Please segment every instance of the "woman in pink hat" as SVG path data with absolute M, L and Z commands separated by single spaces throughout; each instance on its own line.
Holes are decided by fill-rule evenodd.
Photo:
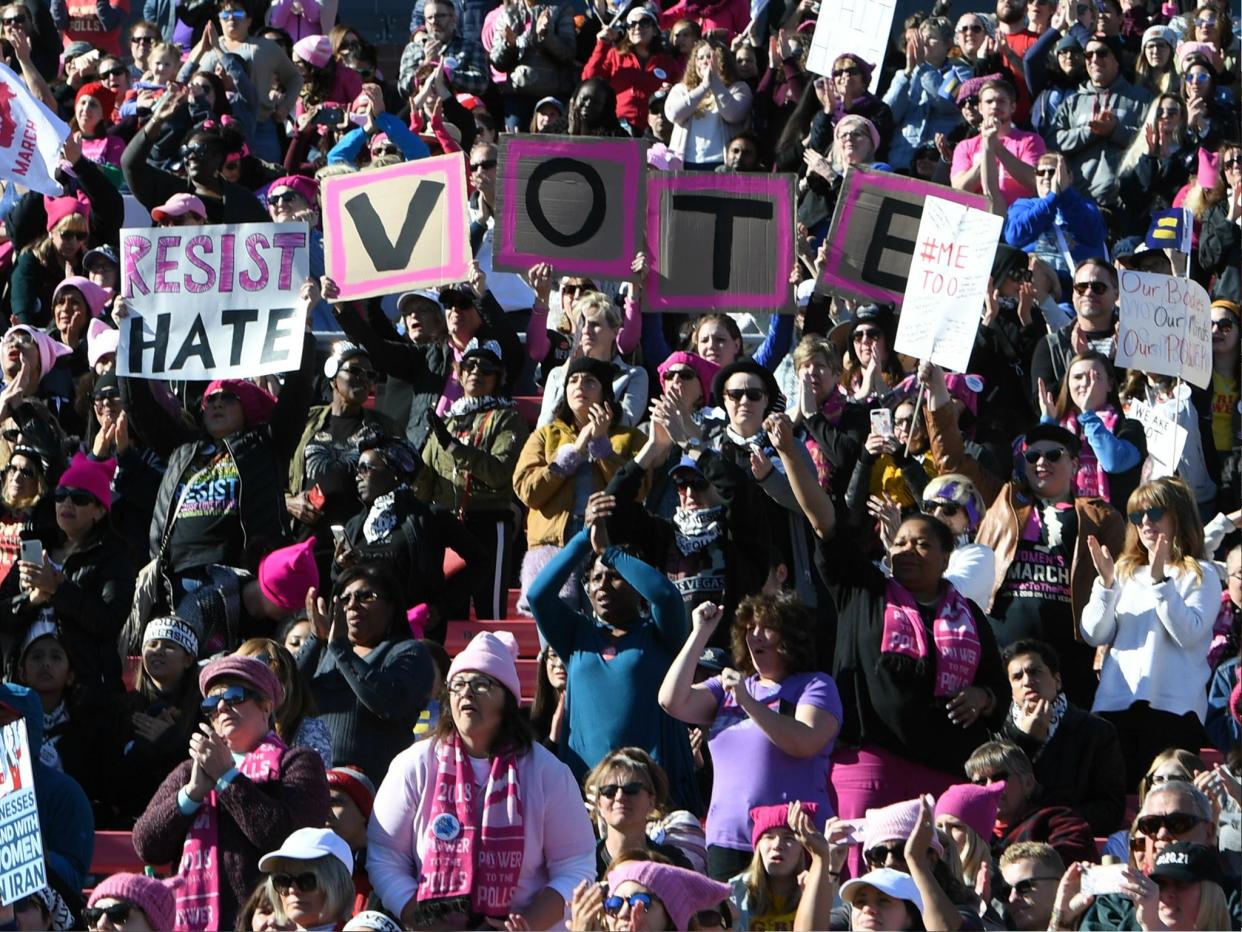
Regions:
M 530 725 L 518 707 L 521 688 L 515 662 L 517 642 L 509 632 L 481 632 L 453 659 L 442 701 L 443 714 L 432 739 L 418 742 L 397 756 L 377 793 L 368 834 L 368 872 L 385 906 L 408 928 L 475 928 L 500 925 L 516 914 L 535 930 L 561 923 L 576 885 L 594 880 L 594 839 L 572 771 L 536 742 Z M 485 806 L 471 805 L 471 800 L 482 798 Z
M 44 327 L 51 322 L 52 297 L 55 286 L 69 274 L 78 273 L 89 234 L 88 220 L 89 202 L 67 196 L 45 199 L 47 221 L 45 233 L 18 254 L 12 275 L 10 298 L 14 322 Z
M 659 930 L 693 930 L 729 927 L 725 905 L 729 894 L 728 886 L 688 869 L 631 856 L 608 872 L 607 884 L 582 885 L 574 891 L 572 929 L 604 929 L 610 932 L 655 932 Z

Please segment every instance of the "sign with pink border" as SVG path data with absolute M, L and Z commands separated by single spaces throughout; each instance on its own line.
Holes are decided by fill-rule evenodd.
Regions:
M 327 274 L 339 284 L 341 300 L 358 299 L 466 280 L 471 259 L 466 214 L 466 186 L 463 154 L 458 153 L 412 161 L 382 169 L 329 178 L 322 185 L 325 266 Z

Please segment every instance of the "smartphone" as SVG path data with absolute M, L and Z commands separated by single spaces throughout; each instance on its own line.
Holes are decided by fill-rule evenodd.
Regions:
M 21 542 L 20 561 L 36 564 L 43 564 L 43 546 L 39 540 L 24 540 Z
M 345 530 L 343 525 L 330 525 L 331 533 L 335 544 L 340 544 L 344 537 Z
M 893 435 L 892 415 L 890 410 L 886 408 L 878 408 L 870 410 L 870 420 L 872 433 L 885 437 Z
M 313 122 L 317 125 L 330 126 L 338 125 L 342 122 L 343 116 L 343 111 L 339 108 L 322 108 L 316 115 Z
M 850 845 L 859 844 L 865 844 L 865 838 L 863 832 L 866 819 L 846 819 L 840 820 L 840 824 L 849 828 L 849 834 L 843 839 L 845 843 Z
M 1082 878 L 1081 891 L 1082 895 L 1100 895 L 1121 893 L 1123 879 L 1123 872 L 1126 866 L 1122 864 L 1103 864 L 1091 866 L 1084 874 Z

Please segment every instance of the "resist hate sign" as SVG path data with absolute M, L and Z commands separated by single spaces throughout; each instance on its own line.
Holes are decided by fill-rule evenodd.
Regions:
M 0 903 L 8 905 L 45 887 L 47 883 L 29 743 L 25 721 L 20 716 L 0 728 Z M 6 714 L 18 714 L 8 705 L 3 707 Z
M 1120 275 L 1120 309 L 1115 360 L 1116 366 L 1181 378 L 1201 389 L 1210 385 L 1212 365 L 1210 299 L 1204 288 L 1192 280 L 1166 275 L 1123 270 Z
M 131 315 L 122 322 L 117 359 L 117 374 L 139 378 L 202 380 L 249 377 L 292 370 L 299 364 L 304 333 L 304 312 L 298 306 L 298 292 L 309 275 L 309 235 L 303 224 L 249 224 L 122 230 L 121 243 L 121 291 Z

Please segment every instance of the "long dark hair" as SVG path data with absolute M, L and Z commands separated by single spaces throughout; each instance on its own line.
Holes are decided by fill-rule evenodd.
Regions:
M 801 98 L 791 112 L 776 143 L 775 151 L 779 152 L 794 145 L 808 134 L 815 115 L 822 108 L 812 83 L 808 83 Z
M 550 733 L 552 721 L 561 696 L 551 682 L 547 672 L 547 656 L 552 649 L 549 645 L 539 653 L 537 678 L 534 699 L 530 711 L 530 721 L 540 740 L 551 747 L 557 743 Z

